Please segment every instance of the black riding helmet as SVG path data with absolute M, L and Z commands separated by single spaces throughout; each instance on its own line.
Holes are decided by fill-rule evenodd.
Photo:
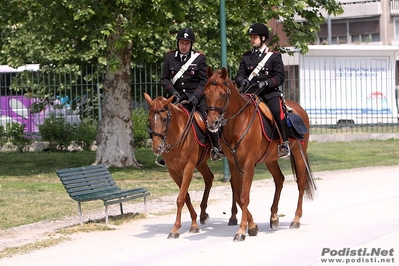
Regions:
M 269 37 L 269 31 L 267 26 L 261 23 L 253 23 L 249 28 L 247 32 L 247 35 L 259 35 L 262 43 L 266 41 Z M 265 36 L 265 38 L 263 41 L 262 36 Z
M 195 36 L 194 31 L 188 28 L 184 28 L 179 31 L 176 38 L 178 39 L 176 40 L 188 40 L 192 42 L 195 42 Z
M 191 48 L 189 49 L 192 49 L 192 45 L 195 41 L 195 35 L 193 31 L 189 28 L 183 28 L 185 29 L 181 29 L 177 34 L 177 38 L 176 36 L 177 42 L 177 49 L 178 47 L 178 41 L 181 40 L 187 40 L 191 41 Z

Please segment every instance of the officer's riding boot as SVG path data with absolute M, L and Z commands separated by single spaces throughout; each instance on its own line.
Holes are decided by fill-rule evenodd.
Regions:
M 159 166 L 164 167 L 166 167 L 166 164 L 164 160 L 163 159 L 159 159 L 161 160 L 157 160 L 155 163 Z
M 213 133 L 213 132 L 208 131 L 208 134 L 212 142 L 213 146 L 213 147 L 211 150 L 211 154 L 210 154 L 212 162 L 213 161 L 217 161 L 225 157 L 225 156 L 219 145 L 219 133 L 217 132 Z
M 279 128 L 281 134 L 282 140 L 283 138 L 283 143 L 278 146 L 278 153 L 280 158 L 289 158 L 290 156 L 290 150 L 288 137 L 289 135 L 288 129 L 288 125 L 285 117 L 283 120 L 276 120 L 276 123 Z

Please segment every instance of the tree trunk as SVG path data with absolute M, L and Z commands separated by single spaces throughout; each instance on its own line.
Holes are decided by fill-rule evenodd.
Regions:
M 131 74 L 131 45 L 114 54 L 121 62 L 119 69 L 113 70 L 108 64 L 104 84 L 104 98 L 102 106 L 102 119 L 99 125 L 98 133 L 96 138 L 97 146 L 96 159 L 95 164 L 105 164 L 110 167 L 126 167 L 130 166 L 141 167 L 142 165 L 137 162 L 134 153 L 134 145 L 132 121 L 130 76 Z

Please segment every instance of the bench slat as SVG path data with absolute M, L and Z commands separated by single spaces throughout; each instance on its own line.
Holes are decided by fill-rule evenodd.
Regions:
M 73 197 L 84 195 L 87 195 L 88 198 L 91 195 L 95 195 L 92 197 L 96 197 L 97 194 L 102 195 L 107 195 L 118 191 L 121 189 L 118 187 L 111 187 L 113 188 L 105 187 L 101 188 L 103 189 L 98 188 L 98 189 L 91 190 L 87 189 L 83 190 L 71 190 L 73 191 L 67 190 L 67 191 L 70 196 Z
M 97 179 L 93 179 L 88 179 L 87 180 L 83 182 L 80 180 L 77 181 L 79 182 L 68 181 L 70 182 L 64 182 L 63 184 L 66 189 L 79 188 L 85 189 L 86 188 L 91 188 L 93 189 L 97 187 L 107 186 L 111 187 L 116 185 L 115 181 L 112 179 L 105 180 Z
M 99 172 L 92 174 L 84 174 L 83 172 L 79 172 L 79 173 L 73 175 L 69 175 L 61 174 L 59 176 L 62 182 L 65 183 L 71 182 L 71 181 L 76 183 L 80 182 L 84 182 L 86 180 L 94 180 L 92 179 L 99 180 L 113 180 L 112 176 L 108 173 Z
M 108 205 L 120 203 L 121 207 L 121 214 L 122 212 L 122 202 L 142 197 L 144 198 L 144 203 L 146 206 L 146 197 L 150 195 L 150 193 L 147 188 L 121 189 L 118 187 L 107 167 L 103 164 L 99 165 L 95 165 L 56 170 L 56 173 L 70 197 L 78 202 L 79 211 L 81 223 L 82 225 L 82 219 L 81 215 L 80 202 L 96 200 L 103 200 L 104 204 L 106 207 L 105 211 L 106 215 L 106 224 L 108 221 L 108 214 L 107 207 Z

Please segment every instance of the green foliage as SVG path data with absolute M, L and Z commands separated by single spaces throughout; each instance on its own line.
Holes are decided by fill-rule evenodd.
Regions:
M 103 121 L 109 121 L 115 113 L 106 111 L 116 108 L 115 112 L 130 111 L 129 99 L 122 104 L 114 102 L 130 96 L 130 68 L 132 62 L 161 62 L 164 55 L 168 50 L 176 48 L 176 34 L 180 28 L 191 27 L 197 35 L 194 48 L 206 54 L 209 66 L 218 67 L 220 60 L 220 28 L 219 23 L 220 1 L 204 1 L 200 0 L 184 1 L 160 0 L 153 1 L 131 0 L 106 1 L 80 0 L 43 0 L 39 1 L 23 0 L 6 0 L 2 5 L 0 12 L 0 64 L 6 64 L 15 67 L 28 63 L 37 63 L 43 68 L 61 68 L 85 64 L 106 65 L 107 71 L 103 84 L 104 98 Z M 290 43 L 302 53 L 307 52 L 307 45 L 315 40 L 315 34 L 320 28 L 320 23 L 325 20 L 321 11 L 336 15 L 343 12 L 341 5 L 338 1 L 312 0 L 277 0 L 267 1 L 245 0 L 230 0 L 224 14 L 226 19 L 227 51 L 228 65 L 237 65 L 242 53 L 250 47 L 245 31 L 254 22 L 267 23 L 273 19 L 284 22 L 283 29 L 287 34 Z M 105 134 L 98 134 L 98 144 L 102 145 L 109 136 L 114 133 L 110 130 L 99 130 Z M 279 36 L 274 34 L 270 44 L 273 49 L 279 50 Z M 109 156 L 108 163 L 118 165 L 115 161 L 124 156 Z M 126 129 L 118 134 L 129 134 L 130 119 L 126 124 Z M 60 134 L 57 147 L 64 148 Z M 303 21 L 295 21 L 296 14 L 302 17 Z M 243 47 L 243 43 L 247 43 L 248 48 Z M 64 86 L 58 82 L 55 86 Z M 106 122 L 100 125 L 106 128 Z
M 7 135 L 5 129 L 3 125 L 0 125 L 0 151 L 1 149 L 7 141 Z
M 39 125 L 39 131 L 41 135 L 42 140 L 48 142 L 48 147 L 50 151 L 66 151 L 69 145 L 74 144 L 80 147 L 84 150 L 90 150 L 93 143 L 94 143 L 97 133 L 98 129 L 97 125 L 92 124 L 91 121 L 85 121 L 81 123 L 72 125 L 65 120 L 64 117 L 51 114 L 50 117 L 45 119 L 43 124 Z
M 35 62 L 44 65 L 60 66 L 88 62 L 102 64 L 114 62 L 117 52 L 129 47 L 133 51 L 132 58 L 133 62 L 159 62 L 167 51 L 176 47 L 176 33 L 180 28 L 189 27 L 195 31 L 197 38 L 194 48 L 206 53 L 210 66 L 218 66 L 220 59 L 220 1 L 210 1 L 192 0 L 189 5 L 184 1 L 161 0 L 155 1 L 113 1 L 94 5 L 92 0 L 69 1 L 51 0 L 33 1 L 21 0 L 7 0 L 0 11 L 0 31 L 3 37 L 0 41 L 0 57 L 1 63 L 15 66 L 30 62 Z M 285 22 L 277 27 L 282 27 L 292 45 L 302 52 L 306 52 L 308 44 L 314 41 L 315 33 L 320 30 L 320 25 L 326 19 L 321 13 L 325 11 L 331 15 L 340 15 L 343 11 L 340 1 L 308 0 L 277 0 L 267 1 L 245 0 L 229 0 L 225 9 L 228 61 L 228 65 L 236 65 L 245 48 L 242 43 L 250 45 L 244 31 L 254 22 L 269 23 L 272 19 Z M 273 33 L 272 46 L 279 49 L 279 37 Z M 274 33 L 278 29 L 272 29 Z
M 27 147 L 31 142 L 31 140 L 25 137 L 24 134 L 24 130 L 26 126 L 25 124 L 20 124 L 16 122 L 12 122 L 7 124 L 7 135 L 12 144 L 16 146 L 18 151 L 22 152 L 26 151 Z
M 45 119 L 43 124 L 39 125 L 39 131 L 43 140 L 48 142 L 49 147 L 50 151 L 64 151 L 67 149 L 74 137 L 73 131 L 73 127 L 71 124 L 67 123 L 65 119 L 61 116 L 56 116 L 55 114 L 51 114 L 50 117 Z
M 75 127 L 74 132 L 74 142 L 84 150 L 88 151 L 89 150 L 90 150 L 93 143 L 96 137 L 98 129 L 97 125 L 94 125 L 90 123 L 84 123 L 82 122 Z
M 149 139 L 148 130 L 148 121 L 147 112 L 142 108 L 137 108 L 132 111 L 133 130 L 135 147 L 138 148 L 145 147 L 147 143 L 148 137 Z

